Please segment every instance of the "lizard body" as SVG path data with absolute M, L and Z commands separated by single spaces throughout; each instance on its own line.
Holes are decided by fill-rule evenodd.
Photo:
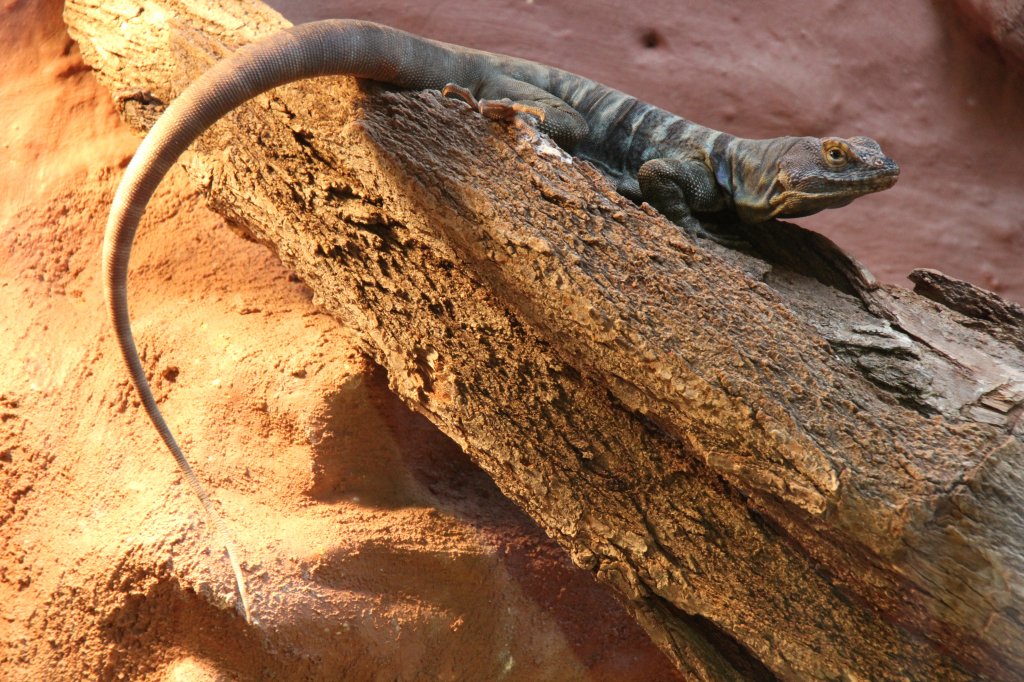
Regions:
M 331 20 L 295 26 L 244 47 L 212 67 L 181 93 L 152 127 L 128 167 L 113 201 L 104 239 L 104 276 L 107 304 L 122 355 L 146 411 L 221 536 L 234 572 L 242 610 L 249 620 L 248 599 L 241 570 L 224 526 L 161 414 L 148 383 L 132 336 L 127 301 L 128 262 L 134 236 L 149 199 L 172 164 L 202 132 L 231 110 L 256 95 L 289 82 L 325 75 L 351 75 L 409 89 L 438 89 L 461 96 L 489 117 L 511 119 L 521 114 L 535 116 L 538 127 L 568 151 L 597 165 L 628 198 L 647 201 L 680 226 L 695 227 L 693 214 L 730 210 L 747 222 L 804 215 L 848 203 L 859 196 L 892 186 L 899 169 L 870 138 L 785 137 L 753 141 L 706 128 L 588 79 L 538 63 L 437 42 L 369 22 Z

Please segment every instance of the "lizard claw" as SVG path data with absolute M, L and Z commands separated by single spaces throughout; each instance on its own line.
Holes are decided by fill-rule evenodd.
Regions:
M 473 110 L 480 111 L 480 105 L 470 90 L 454 83 L 447 83 L 442 89 L 442 95 L 446 97 L 454 97 L 464 100 Z
M 496 120 L 502 120 L 509 121 L 514 120 L 517 114 L 528 114 L 537 118 L 539 122 L 543 123 L 545 116 L 544 110 L 540 107 L 513 101 L 506 98 L 499 100 L 480 100 L 479 105 L 479 111 L 486 117 Z
M 513 101 L 507 98 L 497 100 L 483 99 L 477 100 L 471 91 L 466 88 L 450 82 L 442 90 L 443 96 L 454 96 L 464 101 L 472 108 L 487 118 L 500 121 L 513 121 L 519 113 L 528 114 L 537 118 L 539 122 L 543 122 L 545 118 L 545 111 L 540 107 Z

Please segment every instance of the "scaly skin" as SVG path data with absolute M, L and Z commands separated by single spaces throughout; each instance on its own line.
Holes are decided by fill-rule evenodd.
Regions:
M 521 115 L 534 117 L 537 127 L 569 151 L 596 164 L 628 198 L 647 201 L 676 223 L 698 230 L 693 214 L 731 210 L 748 223 L 776 217 L 795 217 L 846 204 L 859 196 L 892 186 L 899 169 L 870 138 L 832 138 L 788 137 L 751 141 L 705 128 L 577 75 L 532 62 L 441 43 L 368 22 L 332 20 L 297 26 L 242 48 L 195 80 L 168 108 L 147 135 L 125 173 L 114 200 L 105 233 L 104 266 L 107 302 L 121 352 L 145 409 L 222 538 L 234 573 L 243 614 L 251 620 L 245 582 L 226 529 L 157 407 L 133 340 L 127 304 L 127 269 L 134 236 L 149 199 L 172 164 L 199 135 L 229 111 L 258 94 L 290 82 L 323 75 L 349 75 L 410 89 L 441 89 L 464 98 L 489 117 L 508 119 Z

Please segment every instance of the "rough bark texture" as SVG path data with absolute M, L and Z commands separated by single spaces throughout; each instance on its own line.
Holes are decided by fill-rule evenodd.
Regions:
M 318 304 L 362 332 L 368 353 L 387 369 L 393 389 L 469 452 L 502 489 L 583 565 L 620 593 L 655 641 L 682 670 L 700 679 L 1012 679 L 1024 669 L 1021 590 L 1024 571 L 1024 425 L 1024 333 L 1019 309 L 965 283 L 922 272 L 916 280 L 925 296 L 882 285 L 823 238 L 782 222 L 755 228 L 726 225 L 751 245 L 739 251 L 690 241 L 661 217 L 618 196 L 596 171 L 518 130 L 485 121 L 436 93 L 396 93 L 342 79 L 323 79 L 285 87 L 242 106 L 205 135 L 186 165 L 214 205 L 245 233 L 266 244 L 314 290 Z M 216 57 L 285 23 L 273 12 L 247 3 L 198 12 L 185 3 L 97 6 L 83 0 L 69 3 L 65 17 L 86 58 L 111 91 L 143 89 L 154 97 L 150 105 L 127 102 L 126 117 L 141 127 Z M 254 590 L 255 609 L 271 597 Z

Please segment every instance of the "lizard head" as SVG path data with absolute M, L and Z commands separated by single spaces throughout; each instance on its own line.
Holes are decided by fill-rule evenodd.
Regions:
M 752 207 L 737 206 L 741 218 L 748 222 L 759 222 L 772 218 L 793 218 L 807 216 L 825 209 L 845 206 L 858 197 L 894 186 L 899 176 L 899 167 L 893 160 L 884 154 L 876 141 L 866 137 L 839 138 L 785 137 L 767 141 L 764 159 L 775 157 L 774 177 L 761 175 L 763 189 L 759 192 L 760 200 Z

